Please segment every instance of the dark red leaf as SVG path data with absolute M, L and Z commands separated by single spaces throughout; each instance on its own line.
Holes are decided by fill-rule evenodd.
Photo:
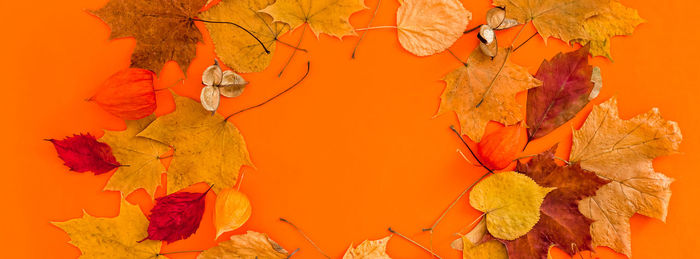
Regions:
M 589 44 L 576 51 L 558 54 L 549 61 L 542 62 L 535 77 L 542 81 L 542 86 L 528 89 L 527 104 L 527 111 L 528 139 L 531 140 L 544 136 L 573 118 L 589 101 L 589 95 L 595 84 L 591 81 L 593 69 L 588 63 Z
M 103 83 L 98 93 L 89 100 L 95 102 L 106 111 L 120 118 L 128 120 L 135 120 L 143 118 L 153 113 L 156 108 L 156 101 L 154 87 L 154 80 L 155 74 L 150 70 L 135 68 L 127 68 L 113 75 Z
M 61 140 L 48 139 L 54 145 L 59 157 L 63 160 L 65 165 L 69 167 L 71 171 L 80 172 L 92 171 L 97 175 L 105 173 L 115 168 L 120 166 L 113 154 L 110 146 L 104 143 L 96 141 L 96 138 L 89 134 L 74 135 Z
M 196 232 L 198 228 L 205 209 L 205 197 L 209 190 L 203 193 L 178 192 L 163 197 L 157 198 L 155 206 L 151 209 L 150 222 L 148 228 L 148 236 L 144 239 L 159 240 L 164 241 L 169 243 L 187 238 Z

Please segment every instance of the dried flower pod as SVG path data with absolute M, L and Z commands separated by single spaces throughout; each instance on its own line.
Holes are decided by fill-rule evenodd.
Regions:
M 483 53 L 492 58 L 496 56 L 498 52 L 498 46 L 496 37 L 494 32 L 489 25 L 481 25 L 479 33 L 477 36 L 480 41 L 480 49 Z
M 487 24 L 494 30 L 498 30 L 507 29 L 515 26 L 519 24 L 516 20 L 509 18 L 505 17 L 506 12 L 504 8 L 500 7 L 494 7 L 487 12 L 486 17 Z
M 206 86 L 202 90 L 200 97 L 202 104 L 205 109 L 213 112 L 217 110 L 220 102 L 220 95 L 227 97 L 236 97 L 240 95 L 245 87 L 248 83 L 245 79 L 231 70 L 223 71 L 215 60 L 215 64 L 207 68 L 202 75 L 202 84 Z

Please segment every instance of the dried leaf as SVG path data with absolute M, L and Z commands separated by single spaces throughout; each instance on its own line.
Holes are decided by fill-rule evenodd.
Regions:
M 594 86 L 591 78 L 593 69 L 588 63 L 588 53 L 589 45 L 578 50 L 566 53 L 559 53 L 549 61 L 543 61 L 535 77 L 542 81 L 542 86 L 528 90 L 527 103 L 527 114 L 528 136 L 529 140 L 536 139 L 546 135 L 570 120 L 582 109 L 588 104 L 590 94 Z
M 520 153 L 525 143 L 523 130 L 519 123 L 511 126 L 502 127 L 485 135 L 477 145 L 477 152 L 483 163 L 489 168 L 493 170 L 500 170 L 512 163 L 518 153 Z
M 123 195 L 127 195 L 136 190 L 142 188 L 150 195 L 153 195 L 157 187 L 161 182 L 161 174 L 165 172 L 165 168 L 161 162 L 159 156 L 170 150 L 168 146 L 154 140 L 136 136 L 155 120 L 155 116 L 152 115 L 140 120 L 132 121 L 126 121 L 126 130 L 122 131 L 106 131 L 104 135 L 100 140 L 111 146 L 115 157 L 119 163 L 126 165 L 118 168 L 112 176 L 105 187 L 105 190 L 121 191 Z
M 483 258 L 496 259 L 508 259 L 508 254 L 504 245 L 498 241 L 494 239 L 488 234 L 485 221 L 482 219 L 469 233 L 456 240 L 452 243 L 452 247 L 463 252 L 463 259 L 479 259 Z
M 574 42 L 579 42 L 582 44 L 591 44 L 591 49 L 590 51 L 593 56 L 602 56 L 611 59 L 610 50 L 610 38 L 620 35 L 631 35 L 637 25 L 645 21 L 638 15 L 637 10 L 626 7 L 616 0 L 610 0 L 610 7 L 608 11 L 599 14 L 586 19 L 583 23 L 583 28 L 587 33 L 588 37 L 574 40 Z
M 222 190 L 218 195 L 215 206 L 214 223 L 216 230 L 216 238 L 226 232 L 235 230 L 242 226 L 251 216 L 252 211 L 250 202 L 246 195 L 232 188 Z
M 249 231 L 245 234 L 232 236 L 231 240 L 219 243 L 218 245 L 203 252 L 196 258 L 201 259 L 210 259 L 233 258 L 259 258 L 272 259 L 276 258 L 280 259 L 284 259 L 288 258 L 288 252 L 271 239 L 265 234 L 252 231 Z
M 371 241 L 367 240 L 364 241 L 359 245 L 355 248 L 352 248 L 352 244 L 348 249 L 344 255 L 342 259 L 392 259 L 386 252 L 386 246 L 391 236 L 380 239 Z
M 323 33 L 340 38 L 347 35 L 356 35 L 355 31 L 349 22 L 350 15 L 367 8 L 364 4 L 364 0 L 276 0 L 275 3 L 260 11 L 270 15 L 277 21 L 283 22 L 288 24 L 295 29 L 306 22 L 318 38 L 320 33 Z
M 677 153 L 682 137 L 680 130 L 676 122 L 664 120 L 656 108 L 628 120 L 619 119 L 616 98 L 611 99 L 595 107 L 581 128 L 573 132 L 573 143 L 570 161 L 580 163 L 582 168 L 595 172 L 599 176 L 611 182 L 598 190 L 595 196 L 582 200 L 579 205 L 579 209 L 583 215 L 596 221 L 590 226 L 594 245 L 603 245 L 630 256 L 631 248 L 629 218 L 637 213 L 665 221 L 671 193 L 670 186 L 673 179 L 654 171 L 652 161 L 656 157 Z
M 599 94 L 601 90 L 603 85 L 602 82 L 602 77 L 600 68 L 596 66 L 597 67 L 593 67 L 593 70 L 591 78 L 591 82 L 593 82 L 594 86 L 588 98 L 590 100 L 595 99 Z
M 154 0 L 150 1 L 136 0 L 111 0 L 102 8 L 92 12 L 109 25 L 112 31 L 110 38 L 134 37 L 136 41 L 136 46 L 133 52 L 131 61 L 132 67 L 144 68 L 153 71 L 159 72 L 167 61 L 174 60 L 184 72 L 196 54 L 196 43 L 201 42 L 202 38 L 201 32 L 197 29 L 193 20 L 200 10 L 205 4 L 207 0 Z
M 149 218 L 150 222 L 148 226 L 148 235 L 145 239 L 156 240 L 160 240 L 169 243 L 187 238 L 196 232 L 203 216 L 205 205 L 205 197 L 209 190 L 203 193 L 180 192 L 157 198 L 154 207 L 151 209 Z
M 205 182 L 214 185 L 213 190 L 217 192 L 223 189 L 232 187 L 236 182 L 240 168 L 244 165 L 251 165 L 245 142 L 237 128 L 228 122 L 219 114 L 214 115 L 202 108 L 201 104 L 189 98 L 174 95 L 176 110 L 169 114 L 159 117 L 137 136 L 149 138 L 168 144 L 175 149 L 172 162 L 169 167 L 167 176 L 168 188 L 168 194 L 200 182 Z
M 540 217 L 540 207 L 546 194 L 556 188 L 549 188 L 541 187 L 530 178 L 522 174 L 510 171 L 495 174 L 485 179 L 474 186 L 470 194 L 470 202 L 471 206 L 480 211 L 486 213 L 485 218 L 487 228 L 490 234 L 497 238 L 509 240 L 512 240 L 524 235 L 531 230 L 533 226 L 537 223 Z
M 161 242 L 148 240 L 143 242 L 137 242 L 146 236 L 145 230 L 148 224 L 148 221 L 138 206 L 129 204 L 122 199 L 120 209 L 120 213 L 117 217 L 111 218 L 99 218 L 91 216 L 84 212 L 82 218 L 73 219 L 63 222 L 54 222 L 53 224 L 65 231 L 71 239 L 70 243 L 78 247 L 82 253 L 81 258 L 93 258 L 97 259 L 106 258 L 131 259 L 146 258 L 156 258 L 161 246 Z
M 104 143 L 97 141 L 95 137 L 88 133 L 87 134 L 73 135 L 62 140 L 48 139 L 54 146 L 58 154 L 59 158 L 63 160 L 65 165 L 69 167 L 71 171 L 82 172 L 92 171 L 96 175 L 106 173 L 117 167 L 121 166 L 112 153 L 110 146 Z
M 452 45 L 455 41 L 461 37 L 468 24 L 472 17 L 471 13 L 464 8 L 460 1 L 456 0 L 401 0 L 401 5 L 397 11 L 397 22 L 398 38 L 400 43 L 405 49 L 414 54 L 420 56 L 427 56 L 444 51 Z
M 507 125 L 512 125 L 522 120 L 521 107 L 515 100 L 515 96 L 518 92 L 541 85 L 540 81 L 534 78 L 528 73 L 526 68 L 513 64 L 508 59 L 497 78 L 495 77 L 504 61 L 508 52 L 501 48 L 493 59 L 480 51 L 473 51 L 467 62 L 468 66 L 461 66 L 447 75 L 443 80 L 448 84 L 442 95 L 438 114 L 452 110 L 456 112 L 460 122 L 462 134 L 465 134 L 473 140 L 479 142 L 489 121 L 495 121 Z M 479 107 L 476 106 L 484 97 Z
M 89 99 L 98 104 L 101 108 L 117 117 L 128 120 L 135 120 L 140 119 L 152 114 L 156 108 L 156 100 L 154 86 L 154 73 L 150 70 L 134 68 L 127 68 L 116 73 L 106 80 L 102 85 L 97 93 Z

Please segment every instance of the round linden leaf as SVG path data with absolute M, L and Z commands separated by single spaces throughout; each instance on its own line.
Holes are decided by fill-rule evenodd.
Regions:
M 236 97 L 242 94 L 244 88 L 248 83 L 243 77 L 234 72 L 230 70 L 223 71 L 223 79 L 220 86 L 220 91 L 223 96 L 231 98 Z
M 497 238 L 508 240 L 513 240 L 522 236 L 529 232 L 539 220 L 540 214 L 540 207 L 546 195 L 556 188 L 547 188 L 539 186 L 536 182 L 527 176 L 516 172 L 507 172 L 499 173 L 487 178 L 476 185 L 472 190 L 470 194 L 470 205 L 476 209 L 486 213 L 485 217 L 487 228 L 490 234 Z
M 250 218 L 252 211 L 250 202 L 246 195 L 234 189 L 224 189 L 218 195 L 215 205 L 214 222 L 216 229 L 216 238 L 226 232 L 235 230 L 242 226 Z
M 223 74 L 222 75 L 222 70 L 219 66 L 218 63 L 213 64 L 215 65 L 210 66 L 203 72 L 202 77 L 202 83 L 208 86 L 218 85 L 221 82 Z
M 204 108 L 209 111 L 216 111 L 219 105 L 220 99 L 220 95 L 219 88 L 215 86 L 211 86 L 210 85 L 206 86 L 202 89 L 200 97 L 201 103 Z
M 458 0 L 404 0 L 397 11 L 397 25 L 399 42 L 405 49 L 414 54 L 420 56 L 427 56 L 444 51 L 462 36 L 472 16 L 470 12 L 466 10 Z

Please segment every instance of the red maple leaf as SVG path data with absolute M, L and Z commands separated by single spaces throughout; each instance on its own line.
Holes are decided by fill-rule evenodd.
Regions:
M 160 240 L 169 243 L 187 238 L 196 232 L 198 228 L 205 209 L 205 202 L 204 198 L 211 188 L 211 186 L 206 192 L 202 193 L 180 192 L 157 198 L 155 206 L 150 210 L 150 222 L 147 231 L 149 236 L 143 239 Z
M 64 165 L 68 166 L 71 171 L 80 172 L 92 171 L 97 175 L 108 172 L 117 167 L 121 166 L 112 153 L 111 147 L 104 143 L 96 141 L 96 138 L 88 133 L 88 134 L 73 135 L 62 140 L 48 139 L 54 146 L 60 158 L 64 161 Z

